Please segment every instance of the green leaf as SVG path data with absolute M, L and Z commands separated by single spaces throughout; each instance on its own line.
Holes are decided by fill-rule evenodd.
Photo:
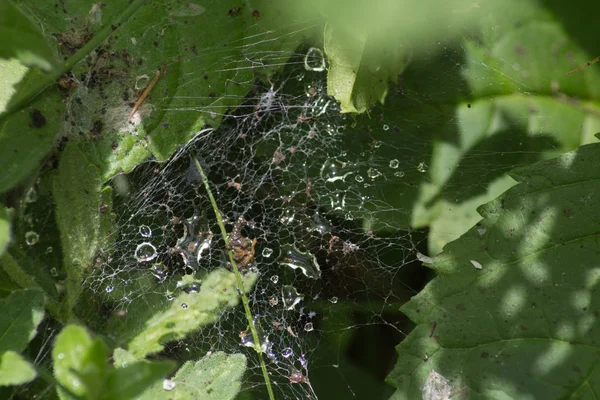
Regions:
M 20 385 L 31 381 L 37 377 L 37 373 L 34 367 L 19 354 L 13 351 L 6 351 L 0 355 L 0 386 L 16 385 Z
M 27 17 L 9 0 L 5 0 L 0 3 L 0 58 L 17 58 L 24 64 L 30 66 L 36 66 L 43 69 L 49 70 L 57 66 L 57 62 L 55 56 L 41 32 L 35 24 Z
M 71 391 L 75 395 L 107 400 L 119 398 L 128 399 L 133 398 L 142 392 L 155 381 L 163 378 L 175 368 L 172 362 L 159 362 L 139 361 L 125 367 L 116 369 L 109 367 L 106 358 L 108 349 L 100 339 L 93 340 L 84 328 L 76 325 L 69 325 L 63 329 L 58 336 L 52 353 L 56 378 L 65 388 L 58 388 L 58 393 L 61 398 L 69 398 L 64 389 Z
M 157 385 L 162 385 L 164 378 L 175 369 L 175 363 L 171 362 L 151 362 L 142 360 L 125 367 L 113 369 L 107 379 L 101 399 L 107 400 L 120 398 L 127 399 L 134 399 L 151 385 L 158 381 Z
M 44 317 L 44 310 L 43 306 L 44 298 L 43 293 L 39 290 L 31 289 L 14 291 L 7 298 L 0 300 L 0 353 L 8 350 L 23 351 L 29 342 L 37 333 L 37 327 Z
M 142 358 L 147 355 L 161 351 L 165 342 L 180 339 L 203 326 L 210 324 L 218 320 L 224 309 L 235 307 L 239 302 L 239 296 L 236 289 L 236 282 L 234 274 L 223 269 L 218 269 L 211 272 L 203 281 L 199 293 L 183 293 L 171 302 L 169 308 L 155 315 L 147 321 L 142 330 L 129 342 L 128 349 L 137 359 Z M 244 287 L 247 292 L 251 290 L 257 278 L 256 274 L 247 274 L 244 278 Z
M 246 369 L 246 357 L 241 354 L 228 355 L 223 352 L 215 352 L 207 355 L 196 363 L 188 361 L 181 367 L 173 378 L 168 381 L 157 383 L 141 395 L 138 400 L 147 400 L 156 399 L 160 400 L 211 399 L 217 400 L 234 399 L 241 389 L 241 378 Z
M 11 240 L 11 233 L 9 216 L 7 210 L 0 203 L 0 259 L 8 247 Z
M 107 219 L 111 219 L 110 214 L 106 214 L 101 211 L 101 205 L 105 204 L 110 198 L 100 199 L 99 194 L 102 184 L 101 172 L 98 166 L 94 165 L 76 145 L 69 145 L 63 153 L 57 175 L 54 180 L 53 191 L 56 204 L 56 220 L 59 227 L 64 258 L 63 265 L 67 273 L 66 283 L 69 309 L 73 308 L 81 292 L 81 283 L 85 269 L 90 268 L 93 259 L 102 243 L 109 235 L 111 224 Z M 106 195 L 111 196 L 109 190 Z
M 3 113 L 11 98 L 15 92 L 14 86 L 24 77 L 28 69 L 28 68 L 22 65 L 18 60 L 14 59 L 6 60 L 0 58 L 0 70 L 4 71 L 0 77 L 0 114 Z
M 58 90 L 53 86 L 48 89 L 30 105 L 10 115 L 6 115 L 0 118 L 0 157 L 3 167 L 0 173 L 0 193 L 4 193 L 23 180 L 39 167 L 43 159 L 51 149 L 54 139 L 60 131 L 63 121 L 64 105 Z M 18 86 L 17 94 L 25 91 L 41 79 L 41 73 L 36 70 L 30 70 Z
M 595 195 L 600 189 L 600 144 L 590 144 L 556 159 L 513 170 L 510 175 L 519 183 L 497 199 L 479 208 L 483 219 L 463 236 L 445 247 L 444 252 L 435 258 L 431 266 L 440 274 L 401 309 L 419 326 L 398 346 L 399 357 L 397 366 L 387 380 L 398 388 L 395 398 L 419 398 L 434 372 L 446 379 L 452 394 L 472 398 L 545 398 L 592 398 L 600 388 L 600 353 L 596 350 L 600 329 L 596 316 L 600 310 L 600 299 L 595 295 L 599 281 L 597 258 L 600 247 L 597 237 L 600 227 L 600 205 Z
M 439 253 L 444 245 L 466 232 L 479 217 L 476 211 L 477 206 L 498 196 L 512 183 L 506 172 L 515 166 L 527 164 L 573 150 L 581 144 L 595 142 L 594 134 L 600 130 L 600 108 L 596 105 L 600 94 L 600 70 L 591 68 L 569 77 L 565 73 L 597 54 L 585 52 L 580 40 L 540 4 L 508 1 L 496 4 L 482 20 L 483 41 L 476 43 L 467 39 L 463 43 L 465 65 L 462 85 L 468 86 L 470 92 L 456 103 L 455 111 L 447 113 L 455 118 L 451 123 L 456 127 L 440 133 L 433 139 L 428 181 L 421 184 L 421 195 L 414 212 L 412 227 L 430 226 L 431 239 L 429 245 L 431 255 Z M 425 88 L 432 99 L 440 98 L 445 101 L 443 93 L 454 93 L 458 91 L 434 76 L 436 70 L 426 69 L 422 74 L 404 76 L 406 80 L 431 81 Z M 581 36 L 594 36 L 593 28 L 580 23 Z M 509 24 L 517 19 L 523 24 L 515 28 L 509 28 Z M 501 29 L 490 31 L 485 26 L 505 26 Z M 418 92 L 406 90 L 408 96 L 414 97 Z M 448 74 L 444 80 L 452 81 Z M 443 70 L 452 71 L 444 65 Z
M 341 113 L 363 113 L 377 103 L 384 103 L 388 90 L 390 80 L 396 80 L 396 75 L 401 73 L 409 63 L 410 57 L 410 50 L 403 49 L 398 46 L 381 52 L 387 54 L 385 59 L 378 53 L 382 49 L 373 49 L 367 35 L 338 29 L 328 25 L 325 30 L 324 39 L 324 47 L 330 64 L 327 77 L 327 92 L 341 103 Z
M 57 380 L 64 387 L 58 387 L 57 391 L 61 399 L 66 399 L 70 398 L 65 389 L 79 396 L 96 396 L 98 392 L 89 390 L 86 384 L 96 379 L 97 384 L 101 384 L 101 380 L 105 372 L 105 361 L 106 349 L 97 341 L 93 341 L 85 328 L 74 325 L 67 325 L 59 334 L 56 339 L 52 354 L 54 365 L 54 373 Z

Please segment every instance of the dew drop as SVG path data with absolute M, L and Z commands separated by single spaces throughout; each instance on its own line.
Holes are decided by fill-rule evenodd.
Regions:
M 316 213 L 313 219 L 313 222 L 311 228 L 309 229 L 323 235 L 330 232 L 331 231 L 331 227 L 328 221 L 320 215 L 321 214 Z
M 402 171 L 397 171 L 399 172 L 395 172 L 394 175 L 395 176 L 401 178 L 405 176 L 405 173 Z
M 422 173 L 427 172 L 428 168 L 428 167 L 424 162 L 420 162 L 417 167 L 417 170 Z
M 182 309 L 188 309 L 188 307 L 189 307 L 187 303 L 182 303 L 181 306 Z
M 39 241 L 39 235 L 35 232 L 33 231 L 29 231 L 25 233 L 25 240 L 27 244 L 27 245 L 31 246 L 35 244 Z
M 146 225 L 141 225 L 139 228 L 139 232 L 142 237 L 151 237 L 152 235 L 152 231 L 150 227 Z
M 308 51 L 305 57 L 304 62 L 304 66 L 306 70 L 310 71 L 321 72 L 325 70 L 326 64 L 324 54 L 322 50 L 318 48 L 311 47 Z
M 165 281 L 167 277 L 166 271 L 165 270 L 161 264 L 154 264 L 152 268 L 152 273 L 157 279 L 159 284 Z
M 361 175 L 356 175 L 355 178 L 356 181 L 360 183 L 361 183 L 365 180 L 364 179 Z
M 302 252 L 292 245 L 285 245 L 282 250 L 283 256 L 280 260 L 279 263 L 292 269 L 300 269 L 304 275 L 312 279 L 316 279 L 320 277 L 321 273 L 320 267 L 315 256 L 312 253 Z
M 397 169 L 399 165 L 399 161 L 396 159 L 394 159 L 389 162 L 389 167 L 393 169 Z
M 289 358 L 293 353 L 292 349 L 289 347 L 288 347 L 283 350 L 281 355 L 285 358 Z
M 338 302 L 338 298 L 336 297 L 332 297 L 330 300 L 331 303 L 336 304 Z
M 291 310 L 295 308 L 295 306 L 299 303 L 304 299 L 304 295 L 299 293 L 295 287 L 290 285 L 286 285 L 282 287 L 282 298 L 284 306 L 287 310 Z
M 199 285 L 196 283 L 192 283 L 181 288 L 184 292 L 188 294 L 199 293 L 200 291 L 200 285 Z
M 278 275 L 275 275 L 271 276 L 270 280 L 275 284 L 277 284 L 279 280 L 279 279 Z
M 263 249 L 262 254 L 263 257 L 267 258 L 271 257 L 273 253 L 273 249 L 267 247 Z
M 57 270 L 54 266 L 50 271 L 50 275 L 53 277 L 58 277 L 58 275 L 59 275 Z
M 372 179 L 374 179 L 380 176 L 381 174 L 381 172 L 376 169 L 372 168 L 369 168 L 367 172 L 367 175 Z
M 115 288 L 111 285 L 107 285 L 105 289 L 106 293 L 109 293 L 113 291 L 114 289 Z
M 268 335 L 266 335 L 262 329 L 259 321 L 255 318 L 254 323 L 255 329 L 260 342 L 260 346 L 256 346 L 254 342 L 252 333 L 250 329 L 240 332 L 239 336 L 243 346 L 255 348 L 258 352 L 269 353 L 271 349 L 272 345 L 269 340 Z
M 48 246 L 46 249 L 45 253 L 48 254 L 52 253 L 53 252 L 53 248 L 52 246 Z
M 135 251 L 135 257 L 138 261 L 142 262 L 149 261 L 153 259 L 157 256 L 157 252 L 155 246 L 148 242 L 145 242 L 138 245 Z
M 383 128 L 384 131 L 388 131 L 389 130 L 389 126 L 386 124 L 384 124 L 382 128 Z
M 176 384 L 176 383 L 169 379 L 165 379 L 163 382 L 163 389 L 167 391 L 169 391 L 175 388 Z
M 487 231 L 488 230 L 484 227 L 479 227 L 478 226 L 477 231 L 480 236 L 484 235 Z
M 168 294 L 166 297 L 168 301 L 170 301 L 174 300 L 176 296 L 173 294 Z
M 308 323 L 304 326 L 304 330 L 308 332 L 309 332 L 313 331 L 314 327 L 313 328 L 313 323 L 310 322 Z

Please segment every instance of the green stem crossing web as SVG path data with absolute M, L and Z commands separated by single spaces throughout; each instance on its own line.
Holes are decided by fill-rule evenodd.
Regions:
M 270 400 L 275 399 L 264 359 L 260 347 L 260 338 L 258 334 L 250 308 L 249 301 L 244 288 L 242 277 L 237 264 L 234 259 L 232 251 L 229 245 L 229 237 L 225 228 L 220 210 L 213 195 L 207 178 L 198 160 L 194 158 L 195 166 L 201 177 L 203 183 L 208 195 L 218 223 L 227 251 L 228 258 L 232 266 L 232 268 L 241 297 L 247 319 L 251 330 L 254 343 L 254 347 L 257 352 L 266 386 L 268 391 Z

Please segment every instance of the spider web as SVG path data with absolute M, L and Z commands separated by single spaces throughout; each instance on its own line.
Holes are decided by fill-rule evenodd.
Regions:
M 404 284 L 403 266 L 427 260 L 423 234 L 410 228 L 411 209 L 396 200 L 403 196 L 418 198 L 420 187 L 430 185 L 431 133 L 441 129 L 459 130 L 460 119 L 453 117 L 454 109 L 426 105 L 432 96 L 449 97 L 461 92 L 468 99 L 472 91 L 462 81 L 463 46 L 425 54 L 391 91 L 385 107 L 376 107 L 369 115 L 356 118 L 340 114 L 337 102 L 326 94 L 326 61 L 320 47 L 305 46 L 296 52 L 247 53 L 246 65 L 231 59 L 231 67 L 239 70 L 263 68 L 286 63 L 284 70 L 268 80 L 257 80 L 239 108 L 230 113 L 224 104 L 221 124 L 215 129 L 207 125 L 164 164 L 149 160 L 128 174 L 119 175 L 107 184 L 114 189 L 115 228 L 109 244 L 99 252 L 91 274 L 85 279 L 85 298 L 108 317 L 97 329 L 115 340 L 126 327 L 141 326 L 153 311 L 177 301 L 177 294 L 201 291 L 202 281 L 211 271 L 230 268 L 209 199 L 193 162 L 198 159 L 206 173 L 229 234 L 248 241 L 242 249 L 244 273 L 255 273 L 259 277 L 248 295 L 255 320 L 260 329 L 267 367 L 278 398 L 319 398 L 316 375 L 326 368 L 334 372 L 346 390 L 340 397 L 356 397 L 360 389 L 338 368 L 343 344 L 362 327 L 383 327 L 394 332 L 396 344 L 407 327 L 395 311 L 416 289 Z M 254 349 L 249 346 L 247 319 L 240 305 L 222 312 L 218 321 L 181 340 L 169 343 L 161 355 L 179 360 L 198 359 L 208 352 L 244 353 L 249 361 L 241 396 L 264 398 L 264 383 Z M 470 151 L 464 162 L 487 172 L 465 186 L 461 180 L 449 181 L 448 190 L 481 192 L 483 186 L 526 159 L 511 159 L 502 164 L 487 163 L 489 155 L 523 156 L 523 151 L 511 149 L 493 150 L 485 149 Z M 482 87 L 497 68 L 477 60 L 469 67 Z M 215 106 L 194 106 L 194 110 L 215 119 Z M 539 114 L 537 129 L 542 133 L 552 118 Z M 427 86 L 411 90 L 402 83 L 411 78 Z M 511 83 L 524 95 L 530 87 L 514 79 Z M 427 119 L 413 111 L 423 106 Z M 162 111 L 185 111 L 175 105 Z M 397 112 L 404 105 L 413 114 Z M 543 150 L 535 150 L 531 156 L 539 157 Z

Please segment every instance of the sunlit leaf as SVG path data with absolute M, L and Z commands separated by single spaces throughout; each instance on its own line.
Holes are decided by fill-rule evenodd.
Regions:
M 398 388 L 396 398 L 419 398 L 430 374 L 434 371 L 449 381 L 453 394 L 469 397 L 476 394 L 485 398 L 542 398 L 589 397 L 597 389 L 599 353 L 595 351 L 600 331 L 596 316 L 600 303 L 595 294 L 598 284 L 597 254 L 600 250 L 596 235 L 600 229 L 599 205 L 595 195 L 599 189 L 600 144 L 591 144 L 558 158 L 514 170 L 510 175 L 519 183 L 498 198 L 478 209 L 484 219 L 459 239 L 446 246 L 443 253 L 433 259 L 431 266 L 440 275 L 401 309 L 419 326 L 397 347 L 401 357 L 387 380 Z

